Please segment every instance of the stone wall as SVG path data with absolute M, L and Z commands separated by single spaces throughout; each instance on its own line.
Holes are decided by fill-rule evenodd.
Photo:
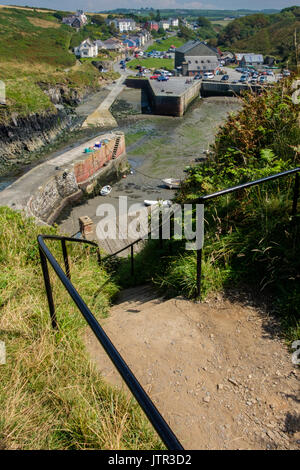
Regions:
M 152 110 L 154 114 L 164 115 L 179 116 L 183 116 L 191 102 L 199 96 L 200 88 L 200 82 L 198 81 L 196 82 L 190 87 L 179 95 L 156 94 L 153 89 L 149 80 L 144 79 L 140 79 L 128 78 L 126 81 L 126 85 L 133 88 L 144 89 L 147 93 L 149 102 L 151 106 Z
M 244 92 L 250 90 L 250 89 L 256 93 L 260 91 L 262 87 L 259 84 L 255 85 L 251 85 L 251 87 L 247 84 L 236 83 L 236 84 L 213 81 L 209 80 L 210 81 L 202 81 L 201 86 L 201 96 L 205 97 L 214 96 L 232 96 L 239 95 Z
M 104 166 L 112 159 L 113 151 L 115 143 L 115 138 L 104 145 L 98 150 L 92 154 L 89 155 L 82 160 L 74 164 L 74 172 L 76 179 L 77 183 L 84 183 Z M 118 137 L 120 137 L 120 142 L 116 153 L 115 158 L 117 158 L 126 151 L 125 146 L 125 138 L 123 134 L 119 134 Z
M 85 194 L 89 194 L 98 185 L 102 185 L 107 184 L 119 178 L 128 169 L 128 164 L 126 155 L 125 140 L 124 134 L 120 133 L 113 136 L 108 143 L 92 154 L 86 154 L 81 158 L 59 170 L 39 187 L 31 196 L 27 204 L 27 214 L 35 217 L 44 223 L 50 224 L 54 222 L 63 208 L 69 203 L 80 199 Z M 113 160 L 112 155 L 117 136 L 121 139 Z

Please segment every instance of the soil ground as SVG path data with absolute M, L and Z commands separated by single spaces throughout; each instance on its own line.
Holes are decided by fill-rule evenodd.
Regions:
M 278 335 L 278 326 L 271 317 L 256 307 L 249 299 L 242 301 L 217 295 L 202 303 L 195 303 L 179 297 L 165 301 L 157 296 L 147 285 L 122 291 L 118 304 L 112 307 L 110 316 L 102 322 L 102 326 L 181 442 L 186 449 L 300 449 L 300 422 L 299 371 L 292 362 L 290 353 Z M 92 360 L 96 363 L 105 380 L 129 392 L 116 370 L 92 334 L 87 333 L 85 341 Z

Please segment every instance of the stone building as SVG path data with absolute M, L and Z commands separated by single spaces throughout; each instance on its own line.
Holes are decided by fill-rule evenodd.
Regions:
M 180 71 L 186 76 L 192 76 L 198 73 L 202 73 L 209 72 L 215 73 L 219 67 L 219 56 L 217 51 L 203 42 L 191 40 L 175 50 L 175 68 Z

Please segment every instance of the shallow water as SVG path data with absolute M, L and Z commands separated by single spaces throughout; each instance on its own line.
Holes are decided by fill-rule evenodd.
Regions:
M 78 218 L 84 215 L 90 216 L 95 223 L 100 219 L 96 215 L 96 208 L 102 203 L 111 203 L 116 207 L 118 203 L 118 196 L 128 196 L 128 205 L 138 202 L 142 204 L 144 200 L 171 199 L 175 191 L 164 188 L 161 180 L 169 177 L 184 178 L 184 167 L 195 163 L 195 158 L 203 157 L 203 152 L 209 148 L 220 125 L 225 122 L 228 113 L 237 111 L 240 107 L 240 100 L 229 98 L 209 98 L 197 100 L 182 118 L 161 116 L 143 115 L 129 118 L 121 123 L 119 129 L 126 134 L 127 156 L 133 170 L 133 174 L 128 176 L 113 185 L 113 189 L 109 196 L 103 197 L 97 196 L 74 207 L 65 208 L 57 222 L 63 231 L 74 234 L 79 230 Z M 124 94 L 120 95 L 119 102 L 124 104 L 124 97 L 130 105 L 130 98 L 134 107 L 136 106 L 136 96 L 133 90 L 125 90 Z

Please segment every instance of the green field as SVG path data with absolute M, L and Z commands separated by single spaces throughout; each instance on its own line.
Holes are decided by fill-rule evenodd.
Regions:
M 219 25 L 223 27 L 225 27 L 234 20 L 211 20 L 211 23 L 214 25 Z
M 176 46 L 174 47 L 179 47 L 185 43 L 186 41 L 185 39 L 176 37 L 170 37 L 160 43 L 154 42 L 154 44 L 148 47 L 147 52 L 149 52 L 153 50 L 162 51 L 167 51 L 170 47 L 172 45 Z
M 142 59 L 135 59 L 131 61 L 130 62 L 128 66 L 131 69 L 135 70 L 136 66 L 138 65 L 142 65 L 143 67 L 151 69 L 164 68 L 170 71 L 174 69 L 174 60 L 172 59 L 167 59 L 149 58 L 145 59 L 141 58 Z

